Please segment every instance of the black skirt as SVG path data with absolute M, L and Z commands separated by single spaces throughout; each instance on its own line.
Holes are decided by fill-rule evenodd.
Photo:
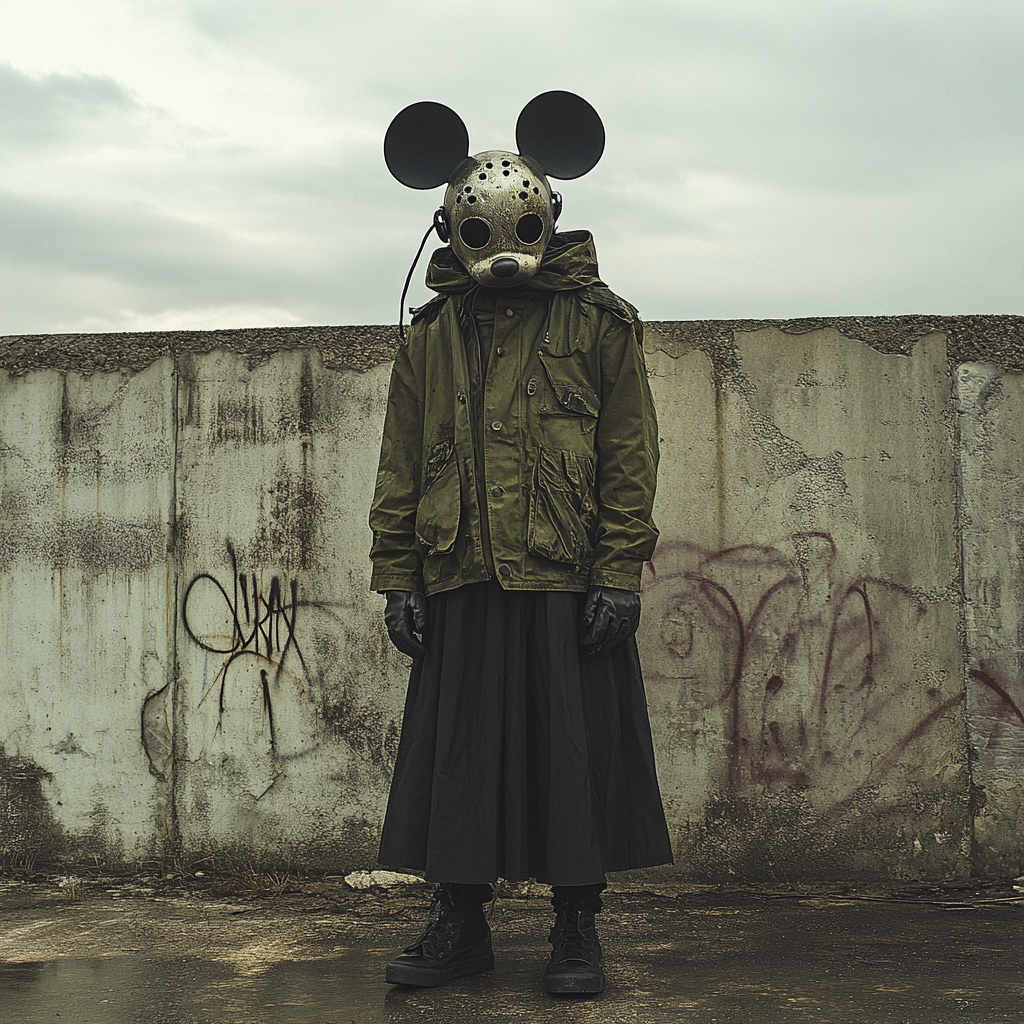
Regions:
M 428 655 L 413 665 L 379 856 L 382 865 L 424 871 L 428 880 L 471 884 L 532 878 L 553 885 L 586 885 L 603 881 L 605 872 L 672 863 L 672 854 L 657 781 L 645 695 L 635 639 L 594 657 L 578 646 L 583 593 L 504 590 L 494 581 L 464 587 L 428 598 Z

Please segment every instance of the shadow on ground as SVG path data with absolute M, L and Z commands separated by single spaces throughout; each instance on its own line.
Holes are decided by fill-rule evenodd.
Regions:
M 354 893 L 339 880 L 276 879 L 273 885 L 240 884 L 235 880 L 33 878 L 3 879 L 3 1022 L 68 1021 L 80 1024 L 270 1024 L 370 1024 L 374 1022 L 700 1022 L 739 1024 L 810 1022 L 938 1024 L 1024 1021 L 1024 898 L 1009 885 L 969 884 L 946 888 L 767 889 L 762 887 L 626 886 L 609 892 L 599 921 L 607 957 L 608 988 L 600 998 L 546 997 L 541 988 L 551 910 L 541 895 L 518 895 L 498 900 L 492 919 L 497 967 L 492 973 L 429 990 L 385 986 L 382 966 L 398 947 L 415 937 L 425 919 L 430 890 L 426 886 Z

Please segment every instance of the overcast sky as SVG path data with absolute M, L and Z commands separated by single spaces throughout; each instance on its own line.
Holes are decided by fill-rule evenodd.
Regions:
M 526 101 L 547 89 L 568 89 L 588 98 L 604 119 L 608 142 L 602 160 L 586 178 L 555 184 L 565 199 L 561 228 L 593 230 L 604 280 L 652 320 L 920 313 L 1024 313 L 1024 2 L 1018 0 L 677 0 L 673 2 L 349 2 L 338 0 L 3 0 L 0 4 L 0 334 L 395 322 L 403 277 L 444 190 L 413 192 L 391 178 L 382 159 L 382 137 L 393 115 L 409 103 L 432 98 L 456 109 L 469 127 L 471 152 L 514 147 L 515 120 Z M 408 301 L 424 301 L 423 260 Z

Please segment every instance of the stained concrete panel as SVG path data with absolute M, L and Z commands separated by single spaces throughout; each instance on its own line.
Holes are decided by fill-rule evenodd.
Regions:
M 1024 871 L 1024 694 L 1022 378 L 990 363 L 953 367 L 945 338 L 919 317 L 805 323 L 661 324 L 647 332 L 648 362 L 660 418 L 663 457 L 656 515 L 663 537 L 646 575 L 640 640 L 663 791 L 680 874 L 696 878 L 931 877 Z M 15 339 L 15 373 L 0 382 L 0 676 L 4 853 L 55 860 L 230 855 L 249 863 L 370 868 L 396 748 L 409 663 L 386 642 L 380 597 L 368 593 L 369 510 L 389 372 L 380 329 L 148 338 L 144 359 L 130 336 L 55 339 L 35 363 L 33 339 Z M 969 326 L 976 350 L 1013 355 L 1014 318 L 974 318 Z
M 965 608 L 969 719 L 975 793 L 975 859 L 978 870 L 999 875 L 1019 873 L 1024 865 L 1024 375 L 1007 373 L 995 364 L 971 363 L 958 367 L 956 378 L 960 430 L 961 530 Z
M 182 359 L 179 383 L 178 478 L 178 688 L 175 713 L 178 822 L 183 849 L 199 854 L 217 852 L 312 864 L 371 863 L 396 749 L 408 662 L 388 642 L 382 621 L 383 598 L 369 594 L 369 514 L 390 365 L 362 374 L 325 371 L 315 350 L 281 352 L 252 368 L 241 356 L 219 352 Z
M 640 641 L 659 759 L 659 771 L 681 867 L 699 874 L 771 877 L 959 872 L 969 866 L 970 844 L 954 521 L 956 501 L 950 377 L 941 334 L 924 338 L 908 356 L 886 355 L 828 329 L 794 336 L 769 328 L 736 336 L 738 367 L 722 374 L 698 351 L 681 354 L 649 338 L 649 359 L 664 451 L 656 516 L 663 533 L 646 579 Z
M 138 860 L 158 852 L 169 835 L 169 775 L 154 769 L 140 738 L 146 700 L 165 691 L 172 674 L 173 572 L 169 561 L 173 475 L 173 379 L 171 359 L 160 359 L 140 374 L 77 374 L 43 370 L 21 378 L 4 376 L 0 390 L 0 438 L 4 467 L 0 497 L 0 631 L 4 646 L 3 680 L 4 712 L 2 779 L 5 811 L 3 846 L 8 855 L 62 859 Z

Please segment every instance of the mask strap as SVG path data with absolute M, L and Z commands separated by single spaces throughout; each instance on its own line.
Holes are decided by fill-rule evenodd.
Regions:
M 405 300 L 411 280 L 414 271 L 427 240 L 431 233 L 436 227 L 436 223 L 432 223 L 423 237 L 413 262 L 409 270 L 402 293 L 400 301 L 400 307 L 399 330 L 402 343 L 405 341 L 403 324 L 404 316 Z

